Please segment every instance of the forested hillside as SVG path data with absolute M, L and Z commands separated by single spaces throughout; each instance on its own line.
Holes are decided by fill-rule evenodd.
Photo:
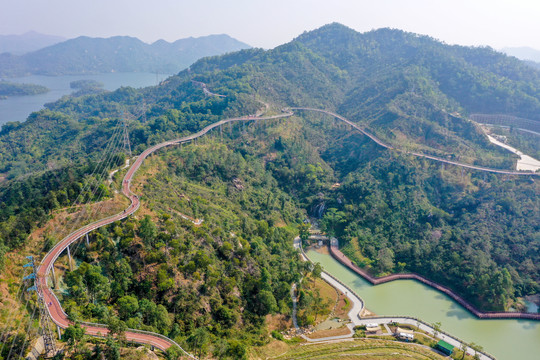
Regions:
M 33 95 L 38 94 L 45 93 L 49 91 L 49 89 L 45 87 L 40 85 L 30 84 L 21 84 L 8 82 L 4 81 L 0 81 L 0 99 L 9 97 L 10 96 L 16 96 Z
M 250 346 L 259 346 L 267 342 L 269 333 L 265 319 L 272 314 L 290 314 L 290 284 L 305 275 L 308 265 L 300 261 L 289 243 L 296 233 L 295 224 L 303 218 L 292 197 L 282 191 L 264 166 L 261 159 L 239 151 L 245 144 L 240 140 L 228 146 L 219 141 L 206 140 L 206 145 L 192 145 L 170 151 L 149 161 L 134 185 L 143 196 L 144 215 L 115 224 L 91 234 L 91 247 L 80 246 L 77 256 L 82 262 L 78 268 L 65 276 L 64 306 L 71 318 L 109 324 L 119 322 L 125 326 L 162 333 L 174 339 L 198 356 L 212 355 L 219 358 L 244 359 Z M 182 214 L 205 220 L 200 227 L 183 218 Z M 87 351 L 80 348 L 74 351 L 82 356 Z
M 321 218 L 325 231 L 339 236 L 344 250 L 356 263 L 377 274 L 412 270 L 450 287 L 484 310 L 506 310 L 517 297 L 540 292 L 539 183 L 528 178 L 496 175 L 439 164 L 382 148 L 366 137 L 326 116 L 298 112 L 295 118 L 280 123 L 251 125 L 243 134 L 239 128 L 199 146 L 164 153 L 161 165 L 139 190 L 149 212 L 95 233 L 95 245 L 81 257 L 86 264 L 65 277 L 69 290 L 65 299 L 74 315 L 99 321 L 111 313 L 132 326 L 151 328 L 187 341 L 196 326 L 208 324 L 211 319 L 221 324 L 200 337 L 225 338 L 242 346 L 257 345 L 266 330 L 261 317 L 273 311 L 287 313 L 285 287 L 299 276 L 301 268 L 291 248 L 295 227 L 308 215 Z M 503 113 L 540 121 L 540 73 L 514 59 L 489 49 L 448 46 L 428 37 L 385 28 L 361 34 L 341 25 L 332 24 L 302 35 L 289 43 L 267 51 L 252 49 L 202 60 L 156 87 L 137 90 L 125 87 L 114 92 L 78 97 L 65 97 L 30 117 L 26 123 L 7 123 L 0 132 L 0 242 L 0 253 L 18 249 L 31 231 L 49 219 L 54 209 L 69 205 L 85 183 L 100 187 L 89 174 L 125 110 L 129 115 L 129 136 L 135 155 L 153 144 L 194 132 L 225 117 L 255 114 L 265 103 L 274 113 L 283 107 L 308 106 L 339 112 L 395 147 L 419 151 L 474 164 L 510 170 L 515 161 L 511 154 L 491 144 L 467 115 L 474 112 Z M 82 286 L 87 272 L 101 273 L 108 285 L 99 296 Z M 136 282 L 114 285 L 117 262 L 128 263 Z M 198 229 L 178 217 L 178 212 L 206 220 Z M 158 322 L 152 315 L 162 304 L 171 322 Z M 193 80 L 206 83 L 211 91 L 225 97 L 207 96 Z M 107 311 L 88 304 L 99 299 Z M 188 307 L 197 317 L 181 312 Z M 124 163 L 121 155 L 114 164 Z

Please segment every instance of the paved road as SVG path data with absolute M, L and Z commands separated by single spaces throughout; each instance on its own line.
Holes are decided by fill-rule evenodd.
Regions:
M 496 169 L 462 163 L 441 158 L 425 154 L 415 152 L 411 152 L 395 148 L 385 143 L 356 124 L 349 120 L 339 115 L 329 111 L 318 109 L 303 107 L 293 107 L 292 110 L 301 110 L 319 112 L 335 117 L 361 132 L 379 145 L 385 148 L 420 157 L 425 158 L 439 162 L 476 170 L 487 172 L 511 175 L 530 176 L 540 176 L 540 173 L 535 173 L 527 171 L 517 171 Z
M 327 282 L 339 291 L 345 294 L 349 299 L 352 302 L 353 306 L 349 312 L 348 315 L 353 325 L 358 325 L 359 315 L 362 310 L 364 306 L 363 300 L 353 291 L 347 287 L 342 283 L 338 280 L 329 274 L 323 271 L 321 274 L 321 278 Z M 296 237 L 293 241 L 293 247 L 301 251 L 301 255 L 304 261 L 309 261 L 313 263 L 307 256 L 304 252 L 302 248 L 301 241 L 300 237 Z
M 336 340 L 350 338 L 354 335 L 353 324 L 346 324 L 350 331 L 350 334 L 334 336 L 318 338 L 314 339 L 310 338 L 304 334 L 299 334 L 302 338 L 309 342 L 318 342 Z M 297 322 L 297 307 L 296 288 L 298 284 L 294 283 L 291 288 L 291 292 L 290 292 L 293 305 L 292 313 L 292 317 L 293 325 L 298 335 L 301 330 Z M 324 279 L 323 275 L 328 275 L 325 273 L 320 274 Z
M 318 342 L 351 338 L 354 334 L 353 326 L 357 325 L 353 322 L 360 317 L 357 316 L 363 307 L 363 301 L 353 292 L 352 292 L 342 284 L 325 272 L 321 272 L 321 278 L 327 282 L 332 286 L 346 295 L 350 299 L 353 304 L 352 308 L 348 313 L 351 323 L 346 325 L 350 329 L 350 334 L 346 335 L 333 336 L 314 339 L 312 339 L 302 334 L 301 337 L 310 342 Z M 296 317 L 296 300 L 294 291 L 296 290 L 296 284 L 293 284 L 291 291 L 291 295 L 293 303 L 293 323 L 296 329 L 299 330 Z M 304 253 L 301 247 L 301 241 L 300 237 L 296 237 L 293 241 L 293 246 L 297 249 L 301 250 L 301 255 L 303 260 L 312 262 Z
M 490 127 L 496 127 L 509 129 L 512 127 L 503 125 L 498 125 L 486 123 L 480 123 L 478 124 Z M 514 128 L 514 129 L 529 133 L 539 136 L 540 136 L 540 132 L 538 132 L 522 128 Z
M 326 272 L 321 272 L 321 278 L 327 282 L 335 288 L 346 295 L 352 303 L 353 305 L 351 309 L 348 314 L 352 324 L 355 326 L 360 324 L 359 319 L 359 315 L 363 308 L 364 304 L 361 298 L 347 287 Z
M 192 80 L 192 83 L 202 88 L 205 95 L 208 96 L 225 97 L 227 96 L 219 94 L 214 93 L 209 90 L 208 89 L 206 84 L 205 83 Z
M 131 191 L 130 186 L 135 173 L 140 167 L 145 159 L 151 154 L 162 148 L 191 141 L 206 134 L 211 130 L 226 123 L 243 121 L 268 120 L 290 117 L 294 113 L 288 112 L 280 115 L 261 117 L 249 116 L 222 120 L 208 126 L 196 133 L 179 139 L 161 143 L 149 148 L 139 155 L 127 172 L 122 183 L 122 193 L 130 199 L 130 205 L 122 212 L 100 220 L 80 228 L 67 236 L 54 246 L 44 258 L 37 271 L 37 290 L 42 294 L 50 316 L 54 323 L 61 328 L 65 328 L 72 324 L 57 298 L 48 286 L 46 279 L 55 262 L 62 252 L 71 244 L 86 234 L 96 229 L 127 217 L 137 211 L 140 206 L 139 197 Z M 137 331 L 129 329 L 126 333 L 126 340 L 154 346 L 164 351 L 173 345 L 178 345 L 172 340 L 158 334 Z M 85 328 L 86 334 L 97 336 L 106 336 L 108 331 L 105 325 L 84 323 L 80 325 Z M 194 357 L 186 352 L 189 357 Z

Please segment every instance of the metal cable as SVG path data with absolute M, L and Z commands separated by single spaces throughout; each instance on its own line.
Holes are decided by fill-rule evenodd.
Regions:
M 89 177 L 90 178 L 95 174 L 102 164 L 104 159 L 109 158 L 107 165 L 111 159 L 109 150 L 112 146 L 113 141 L 110 140 L 107 145 L 100 161 L 94 168 L 92 172 Z M 13 320 L 17 312 L 12 312 L 10 316 L 6 322 L 6 327 L 3 331 L 0 339 L 4 339 L 8 332 L 12 330 L 12 326 L 9 326 Z M 82 201 L 82 196 L 86 191 L 90 184 L 89 180 L 84 188 L 81 191 L 76 199 L 72 204 L 71 207 L 75 206 Z M 118 135 L 120 132 L 121 127 L 117 124 L 114 130 L 111 139 L 117 138 L 115 142 L 120 138 Z M 21 302 L 24 291 L 21 291 L 26 282 L 22 281 L 18 291 L 20 294 L 17 298 L 17 304 Z M 5 345 L 5 341 L 2 341 L 2 347 L 0 347 L 0 354 L 1 354 Z M 16 337 L 14 337 L 10 351 L 10 356 L 11 354 Z M 23 274 L 23 278 L 27 275 L 27 270 L 26 268 Z M 21 322 L 20 321 L 16 331 L 17 333 L 20 328 Z M 40 252 L 43 252 L 45 248 L 45 243 Z M 25 309 L 29 301 L 29 300 L 27 300 L 25 304 Z M 116 143 L 114 146 L 115 150 L 117 146 Z
M 20 354 L 19 353 L 19 358 L 22 358 L 23 353 L 26 347 L 26 343 L 27 343 L 30 336 L 29 335 L 30 328 L 36 312 L 37 306 L 35 306 L 31 317 L 29 320 L 27 330 L 26 328 L 26 333 L 25 340 L 23 343 Z M 9 360 L 9 355 L 8 358 L 5 360 Z
M 12 345 L 11 345 L 9 354 L 7 358 L 8 360 L 11 354 L 17 338 L 17 335 L 20 329 L 20 327 L 23 321 L 21 320 L 18 325 L 13 338 Z M 24 308 L 27 308 L 30 298 L 30 296 L 26 301 Z
M 12 322 L 14 317 L 15 317 L 16 313 L 15 311 L 12 311 L 6 321 L 6 326 L 4 329 L 0 338 L 2 341 L 2 346 L 0 349 L 0 354 L 2 353 L 4 346 L 5 342 L 4 341 L 4 337 L 11 328 L 9 324 Z M 21 302 L 24 291 L 21 291 L 24 285 L 25 285 L 25 281 L 21 281 L 21 284 L 18 290 L 16 297 L 17 297 L 16 302 L 17 304 Z M 25 268 L 23 274 L 23 280 L 26 275 L 26 273 L 29 269 L 30 268 Z
M 95 208 L 90 210 L 88 214 L 88 219 L 89 219 L 100 210 L 101 210 L 105 203 L 104 201 L 101 201 Z M 110 156 L 107 162 L 107 166 L 104 168 L 107 169 L 114 158 L 116 154 L 115 150 L 120 142 L 118 142 L 112 149 L 110 152 Z M 96 197 L 98 190 L 99 192 L 98 198 L 102 198 L 101 197 L 106 188 L 97 186 L 92 193 L 92 197 Z M 72 252 L 72 256 L 74 256 L 78 250 L 81 243 L 79 241 L 75 247 L 75 248 Z M 110 174 L 107 172 L 103 172 L 101 176 L 107 176 Z M 96 183 L 101 183 L 104 179 L 96 179 Z M 117 140 L 121 139 L 119 137 Z
M 102 180 L 98 177 L 102 175 L 103 169 L 108 167 L 113 158 L 113 152 L 112 150 L 116 148 L 119 143 L 120 138 L 119 131 L 115 131 L 108 144 L 104 152 L 99 164 L 95 168 L 91 175 L 87 177 L 87 181 L 84 188 L 81 191 L 76 201 L 79 204 L 74 206 L 82 206 L 82 197 L 87 191 L 90 187 L 92 183 L 96 184 Z M 81 211 L 79 211 L 72 223 L 70 230 L 69 229 L 68 234 L 74 230 L 77 223 L 79 221 L 87 214 L 83 208 Z M 97 177 L 94 178 L 94 182 L 92 182 L 92 178 L 96 172 L 99 167 L 102 167 L 98 173 Z M 99 187 L 99 186 L 97 186 L 91 193 L 92 198 Z M 121 129 L 117 124 L 117 130 Z

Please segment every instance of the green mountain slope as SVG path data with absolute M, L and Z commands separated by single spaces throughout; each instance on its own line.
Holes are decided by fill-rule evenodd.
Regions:
M 386 142 L 443 156 L 460 157 L 471 162 L 482 161 L 487 165 L 504 167 L 509 165 L 507 161 L 492 159 L 503 155 L 501 151 L 491 146 L 483 135 L 465 119 L 469 113 L 505 113 L 539 121 L 540 73 L 528 67 L 518 60 L 496 52 L 488 48 L 471 48 L 445 45 L 431 38 L 397 30 L 383 29 L 361 34 L 338 24 L 332 24 L 300 36 L 292 42 L 269 51 L 237 53 L 229 57 L 204 59 L 193 65 L 191 74 L 205 72 L 209 74 L 199 78 L 219 89 L 219 79 L 211 75 L 212 71 L 222 70 L 222 74 L 236 79 L 242 74 L 242 80 L 261 95 L 287 106 L 322 106 L 336 111 L 367 126 Z
M 205 58 L 157 86 L 140 90 L 125 88 L 112 92 L 79 97 L 66 97 L 35 114 L 27 122 L 6 124 L 0 133 L 0 170 L 7 179 L 0 187 L 0 196 L 6 205 L 0 210 L 0 238 L 12 249 L 59 203 L 68 204 L 71 197 L 58 201 L 63 184 L 51 183 L 49 195 L 38 192 L 32 200 L 42 211 L 30 214 L 22 195 L 27 187 L 37 186 L 31 180 L 51 173 L 51 169 L 81 169 L 72 181 L 84 183 L 84 164 L 90 159 L 95 160 L 124 110 L 134 115 L 129 127 L 132 147 L 137 154 L 150 145 L 196 131 L 224 117 L 253 114 L 261 108 L 261 101 L 270 104 L 270 112 L 289 106 L 309 106 L 335 111 L 362 125 L 394 147 L 412 149 L 474 164 L 510 169 L 515 159 L 507 152 L 493 146 L 466 115 L 474 112 L 503 113 L 540 121 L 540 73 L 514 59 L 487 48 L 472 48 L 446 45 L 431 38 L 387 28 L 361 34 L 339 24 L 331 24 L 300 36 L 291 42 L 270 50 L 251 49 L 216 57 Z M 452 287 L 484 309 L 503 309 L 519 296 L 538 292 L 540 277 L 538 265 L 538 224 L 527 219 L 538 219 L 540 208 L 537 183 L 454 168 L 384 150 L 357 133 L 333 124 L 333 120 L 317 115 L 298 114 L 304 119 L 288 130 L 278 127 L 257 141 L 237 149 L 244 156 L 251 144 L 262 150 L 252 155 L 261 159 L 284 193 L 290 195 L 306 214 L 321 216 L 328 231 L 340 235 L 350 255 L 376 273 L 399 271 L 417 271 Z M 191 81 L 205 82 L 210 90 L 225 97 L 205 96 L 201 87 Z M 488 285 L 496 281 L 498 286 L 491 290 Z M 433 261 L 416 261 L 429 256 Z M 344 184 L 336 190 L 332 185 L 336 183 Z M 278 156 L 272 153 L 281 151 L 288 153 Z

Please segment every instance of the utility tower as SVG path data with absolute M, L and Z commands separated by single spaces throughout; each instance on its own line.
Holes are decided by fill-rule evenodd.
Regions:
M 53 333 L 49 316 L 43 296 L 39 287 L 37 284 L 37 271 L 36 266 L 34 260 L 32 256 L 27 256 L 27 258 L 30 262 L 24 265 L 23 267 L 32 267 L 33 273 L 23 278 L 23 280 L 33 279 L 35 284 L 26 290 L 29 291 L 36 291 L 38 305 L 40 313 L 40 325 L 41 335 L 43 339 L 45 350 L 45 357 L 51 357 L 55 356 L 57 352 L 55 340 Z M 46 281 L 45 279 L 42 280 Z
M 124 150 L 126 154 L 130 159 L 132 156 L 128 130 L 127 125 L 126 119 L 126 115 L 124 112 L 124 116 L 122 120 L 123 132 L 123 144 Z

